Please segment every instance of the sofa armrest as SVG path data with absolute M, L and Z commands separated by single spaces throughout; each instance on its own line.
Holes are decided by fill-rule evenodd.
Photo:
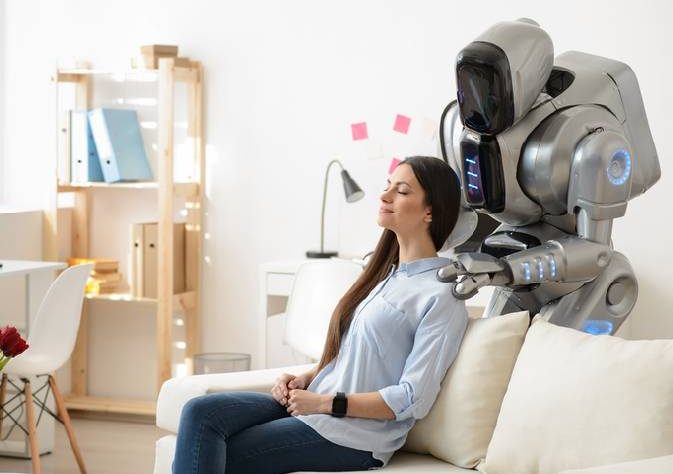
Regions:
M 283 373 L 288 373 L 298 375 L 313 368 L 316 363 L 260 370 L 226 373 L 187 376 L 168 379 L 162 386 L 157 400 L 156 425 L 161 428 L 177 434 L 182 407 L 192 398 L 210 393 L 226 391 L 240 391 L 269 392 L 273 386 L 277 377 Z
M 650 474 L 668 474 L 673 473 L 673 455 L 639 460 L 619 463 L 580 469 L 564 470 L 559 474 L 641 474 L 645 473 Z

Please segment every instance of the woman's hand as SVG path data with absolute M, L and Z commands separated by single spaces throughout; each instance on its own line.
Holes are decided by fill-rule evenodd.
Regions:
M 291 374 L 283 373 L 276 380 L 275 385 L 271 388 L 271 393 L 274 399 L 283 406 L 287 406 L 287 400 L 289 393 L 290 388 L 288 388 L 288 384 L 295 380 L 297 377 Z M 293 386 L 297 383 L 295 382 Z
M 287 387 L 290 389 L 306 389 L 310 384 L 312 377 L 312 373 L 308 372 L 310 373 L 305 373 L 298 376 L 288 382 Z
M 305 390 L 299 389 L 293 389 L 289 391 L 289 398 L 287 406 L 287 411 L 293 416 L 302 415 L 331 413 L 331 401 L 333 397 L 328 395 L 319 394 Z

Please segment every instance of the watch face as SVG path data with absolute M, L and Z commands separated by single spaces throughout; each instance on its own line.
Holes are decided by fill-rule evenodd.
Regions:
M 332 405 L 332 414 L 336 416 L 344 416 L 347 411 L 347 401 L 345 395 L 339 394 L 334 397 Z

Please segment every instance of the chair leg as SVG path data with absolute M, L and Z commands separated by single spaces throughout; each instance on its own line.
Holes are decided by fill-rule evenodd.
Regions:
M 74 456 L 79 467 L 81 474 L 86 474 L 86 468 L 76 438 L 71 422 L 71 421 L 62 396 L 54 378 L 50 375 L 48 380 L 57 406 L 57 413 L 60 417 L 66 429 Z
M 32 465 L 32 474 L 41 474 L 41 466 L 40 457 L 37 434 L 36 431 L 36 424 L 33 399 L 32 398 L 31 382 L 26 379 L 24 381 L 24 392 L 27 421 L 27 430 L 28 428 Z
M 3 373 L 2 378 L 0 384 L 0 435 L 2 432 L 2 427 L 4 415 L 3 406 L 5 401 L 6 387 L 7 379 L 7 375 Z

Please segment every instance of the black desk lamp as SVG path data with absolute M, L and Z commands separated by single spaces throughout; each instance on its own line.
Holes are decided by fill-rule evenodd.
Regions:
M 355 181 L 351 177 L 347 171 L 343 167 L 340 161 L 336 160 L 331 160 L 327 166 L 324 183 L 321 219 L 320 251 L 307 251 L 305 255 L 309 258 L 330 258 L 339 254 L 335 251 L 324 251 L 324 221 L 327 190 L 329 171 L 332 165 L 336 163 L 341 167 L 341 175 L 343 183 L 345 198 L 348 203 L 352 203 L 357 201 L 364 197 L 364 193 Z

